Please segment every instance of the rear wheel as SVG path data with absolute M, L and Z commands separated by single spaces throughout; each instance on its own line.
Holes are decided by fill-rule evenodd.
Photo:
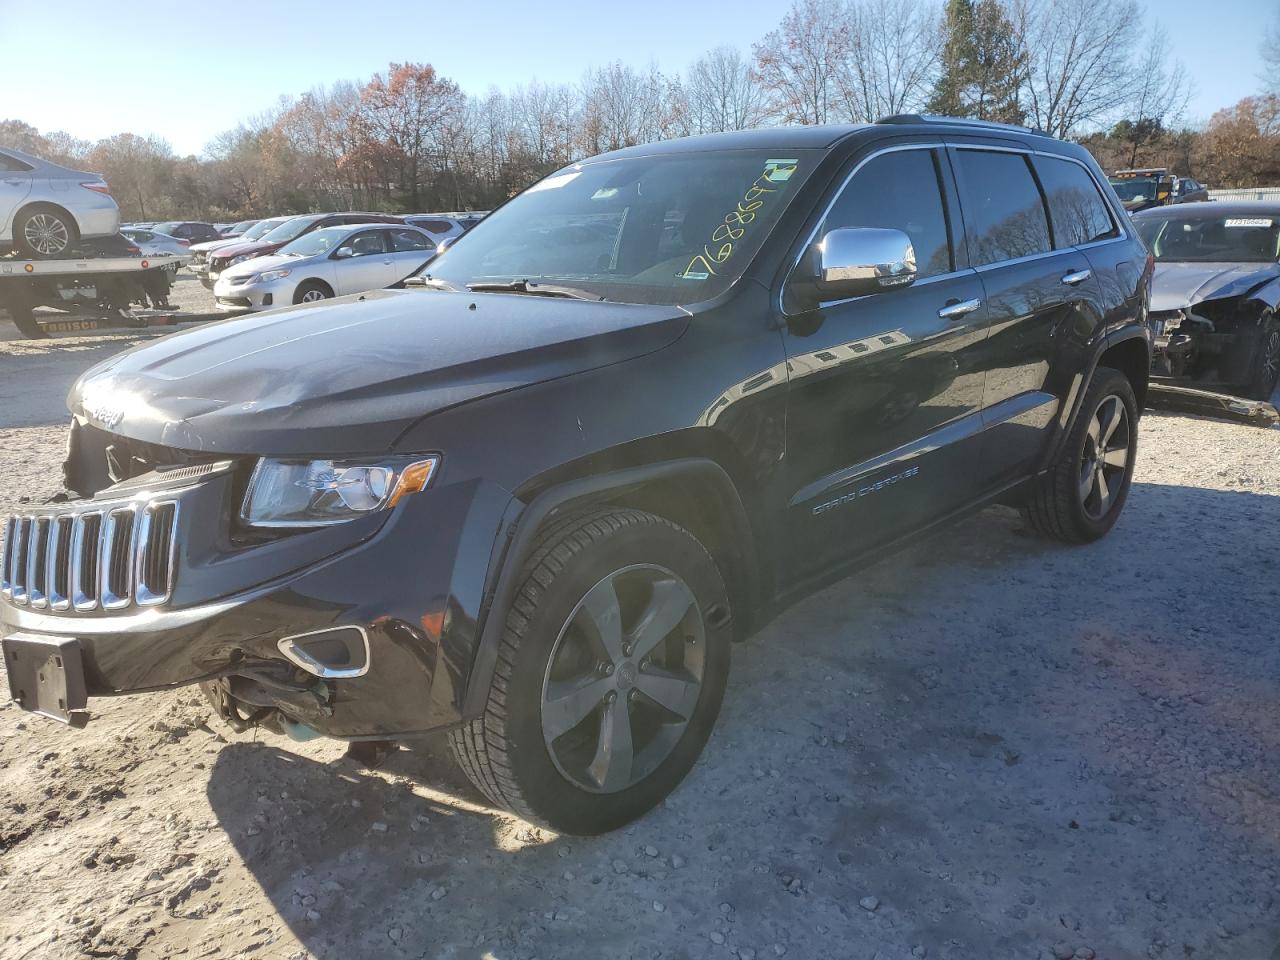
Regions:
M 0 283 L 0 309 L 6 310 L 17 329 L 28 339 L 41 339 L 49 337 L 42 325 L 35 320 L 32 301 L 20 280 L 8 284 Z
M 1251 380 L 1247 388 L 1246 394 L 1250 399 L 1269 400 L 1280 381 L 1280 322 L 1271 310 L 1267 310 L 1261 319 L 1261 334 L 1253 363 Z
M 621 508 L 569 520 L 548 531 L 522 572 L 522 582 L 508 615 L 484 715 L 451 734 L 454 752 L 468 776 L 493 802 L 563 833 L 598 834 L 621 826 L 657 805 L 685 777 L 710 735 L 722 698 L 730 659 L 725 589 L 714 562 L 694 536 L 660 516 Z
M 1132 387 L 1125 375 L 1111 368 L 1098 368 L 1082 403 L 1081 413 L 1052 466 L 1038 481 L 1022 514 L 1030 527 L 1042 535 L 1071 543 L 1091 542 L 1105 535 L 1117 521 L 1129 493 L 1136 457 L 1138 411 Z
M 317 280 L 308 280 L 299 285 L 294 294 L 293 300 L 294 304 L 312 303 L 333 297 L 333 292 L 326 284 Z
M 20 256 L 38 259 L 53 259 L 66 254 L 78 244 L 79 236 L 74 219 L 58 208 L 45 204 L 39 204 L 23 209 L 15 219 L 13 227 L 14 244 Z

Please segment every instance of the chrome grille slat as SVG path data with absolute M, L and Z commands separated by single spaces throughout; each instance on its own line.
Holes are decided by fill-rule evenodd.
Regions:
M 140 500 L 82 504 L 80 509 L 43 511 L 37 514 L 2 519 L 5 540 L 0 553 L 0 597 L 14 604 L 61 612 L 115 611 L 134 606 L 153 606 L 165 603 L 172 597 L 175 575 L 178 499 Z

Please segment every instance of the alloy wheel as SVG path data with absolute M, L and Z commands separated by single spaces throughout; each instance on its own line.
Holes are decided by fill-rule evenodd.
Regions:
M 549 658 L 542 689 L 541 722 L 544 742 L 557 771 L 577 786 L 592 793 L 617 793 L 641 781 L 663 763 L 681 740 L 700 698 L 705 666 L 705 634 L 702 616 L 692 591 L 681 578 L 666 568 L 646 564 L 625 567 L 606 576 L 590 589 L 564 622 Z
M 324 292 L 318 289 L 313 288 L 304 292 L 300 299 L 300 303 L 308 303 L 317 302 L 326 298 Z
M 1131 433 L 1128 410 L 1120 397 L 1113 394 L 1108 396 L 1100 403 L 1089 424 L 1080 463 L 1079 482 L 1079 495 L 1086 514 L 1096 521 L 1107 515 L 1122 487 L 1129 460 Z
M 29 217 L 23 229 L 23 236 L 29 247 L 37 253 L 46 256 L 60 253 L 66 249 L 70 241 L 70 235 L 66 224 L 59 218 L 50 214 L 39 213 Z
M 1263 348 L 1262 366 L 1263 370 L 1263 383 L 1275 385 L 1280 374 L 1280 326 L 1276 326 L 1268 332 Z

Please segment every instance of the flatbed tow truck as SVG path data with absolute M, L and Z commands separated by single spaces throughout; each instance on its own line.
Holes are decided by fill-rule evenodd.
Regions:
M 219 318 L 221 314 L 191 314 L 169 309 L 138 309 L 135 304 L 146 301 L 157 283 L 165 283 L 163 290 L 168 291 L 167 279 L 154 276 L 151 272 L 175 269 L 189 259 L 185 257 L 151 257 L 88 254 L 77 258 L 35 260 L 0 256 L 0 310 L 4 310 L 21 333 L 33 339 L 112 327 L 143 327 Z

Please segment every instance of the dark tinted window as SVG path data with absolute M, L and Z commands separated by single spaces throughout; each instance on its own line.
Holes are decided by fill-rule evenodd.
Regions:
M 1084 168 L 1074 162 L 1039 155 L 1034 161 L 1049 207 L 1056 247 L 1062 248 L 1117 236 L 1118 232 L 1106 205 L 1093 180 Z
M 885 153 L 870 160 L 858 171 L 839 196 L 823 224 L 822 233 L 844 227 L 876 227 L 903 230 L 910 238 L 914 247 L 919 277 L 948 273 L 953 268 L 945 213 L 933 151 L 923 149 Z
M 413 225 L 433 233 L 440 234 L 448 233 L 451 229 L 451 224 L 443 220 L 414 220 Z
M 0 170 L 8 172 L 23 172 L 31 170 L 32 167 L 19 159 L 0 153 Z
M 414 230 L 400 230 L 390 231 L 394 250 L 398 252 L 422 250 L 434 248 L 434 244 L 428 237 Z
M 958 150 L 956 154 L 961 180 L 960 187 L 972 262 L 976 266 L 1032 255 L 1050 250 L 1048 223 L 1040 193 L 1024 155 L 1016 153 Z
M 371 230 L 360 233 L 353 237 L 349 244 L 353 251 L 355 257 L 386 253 L 385 238 L 385 231 L 379 230 Z

